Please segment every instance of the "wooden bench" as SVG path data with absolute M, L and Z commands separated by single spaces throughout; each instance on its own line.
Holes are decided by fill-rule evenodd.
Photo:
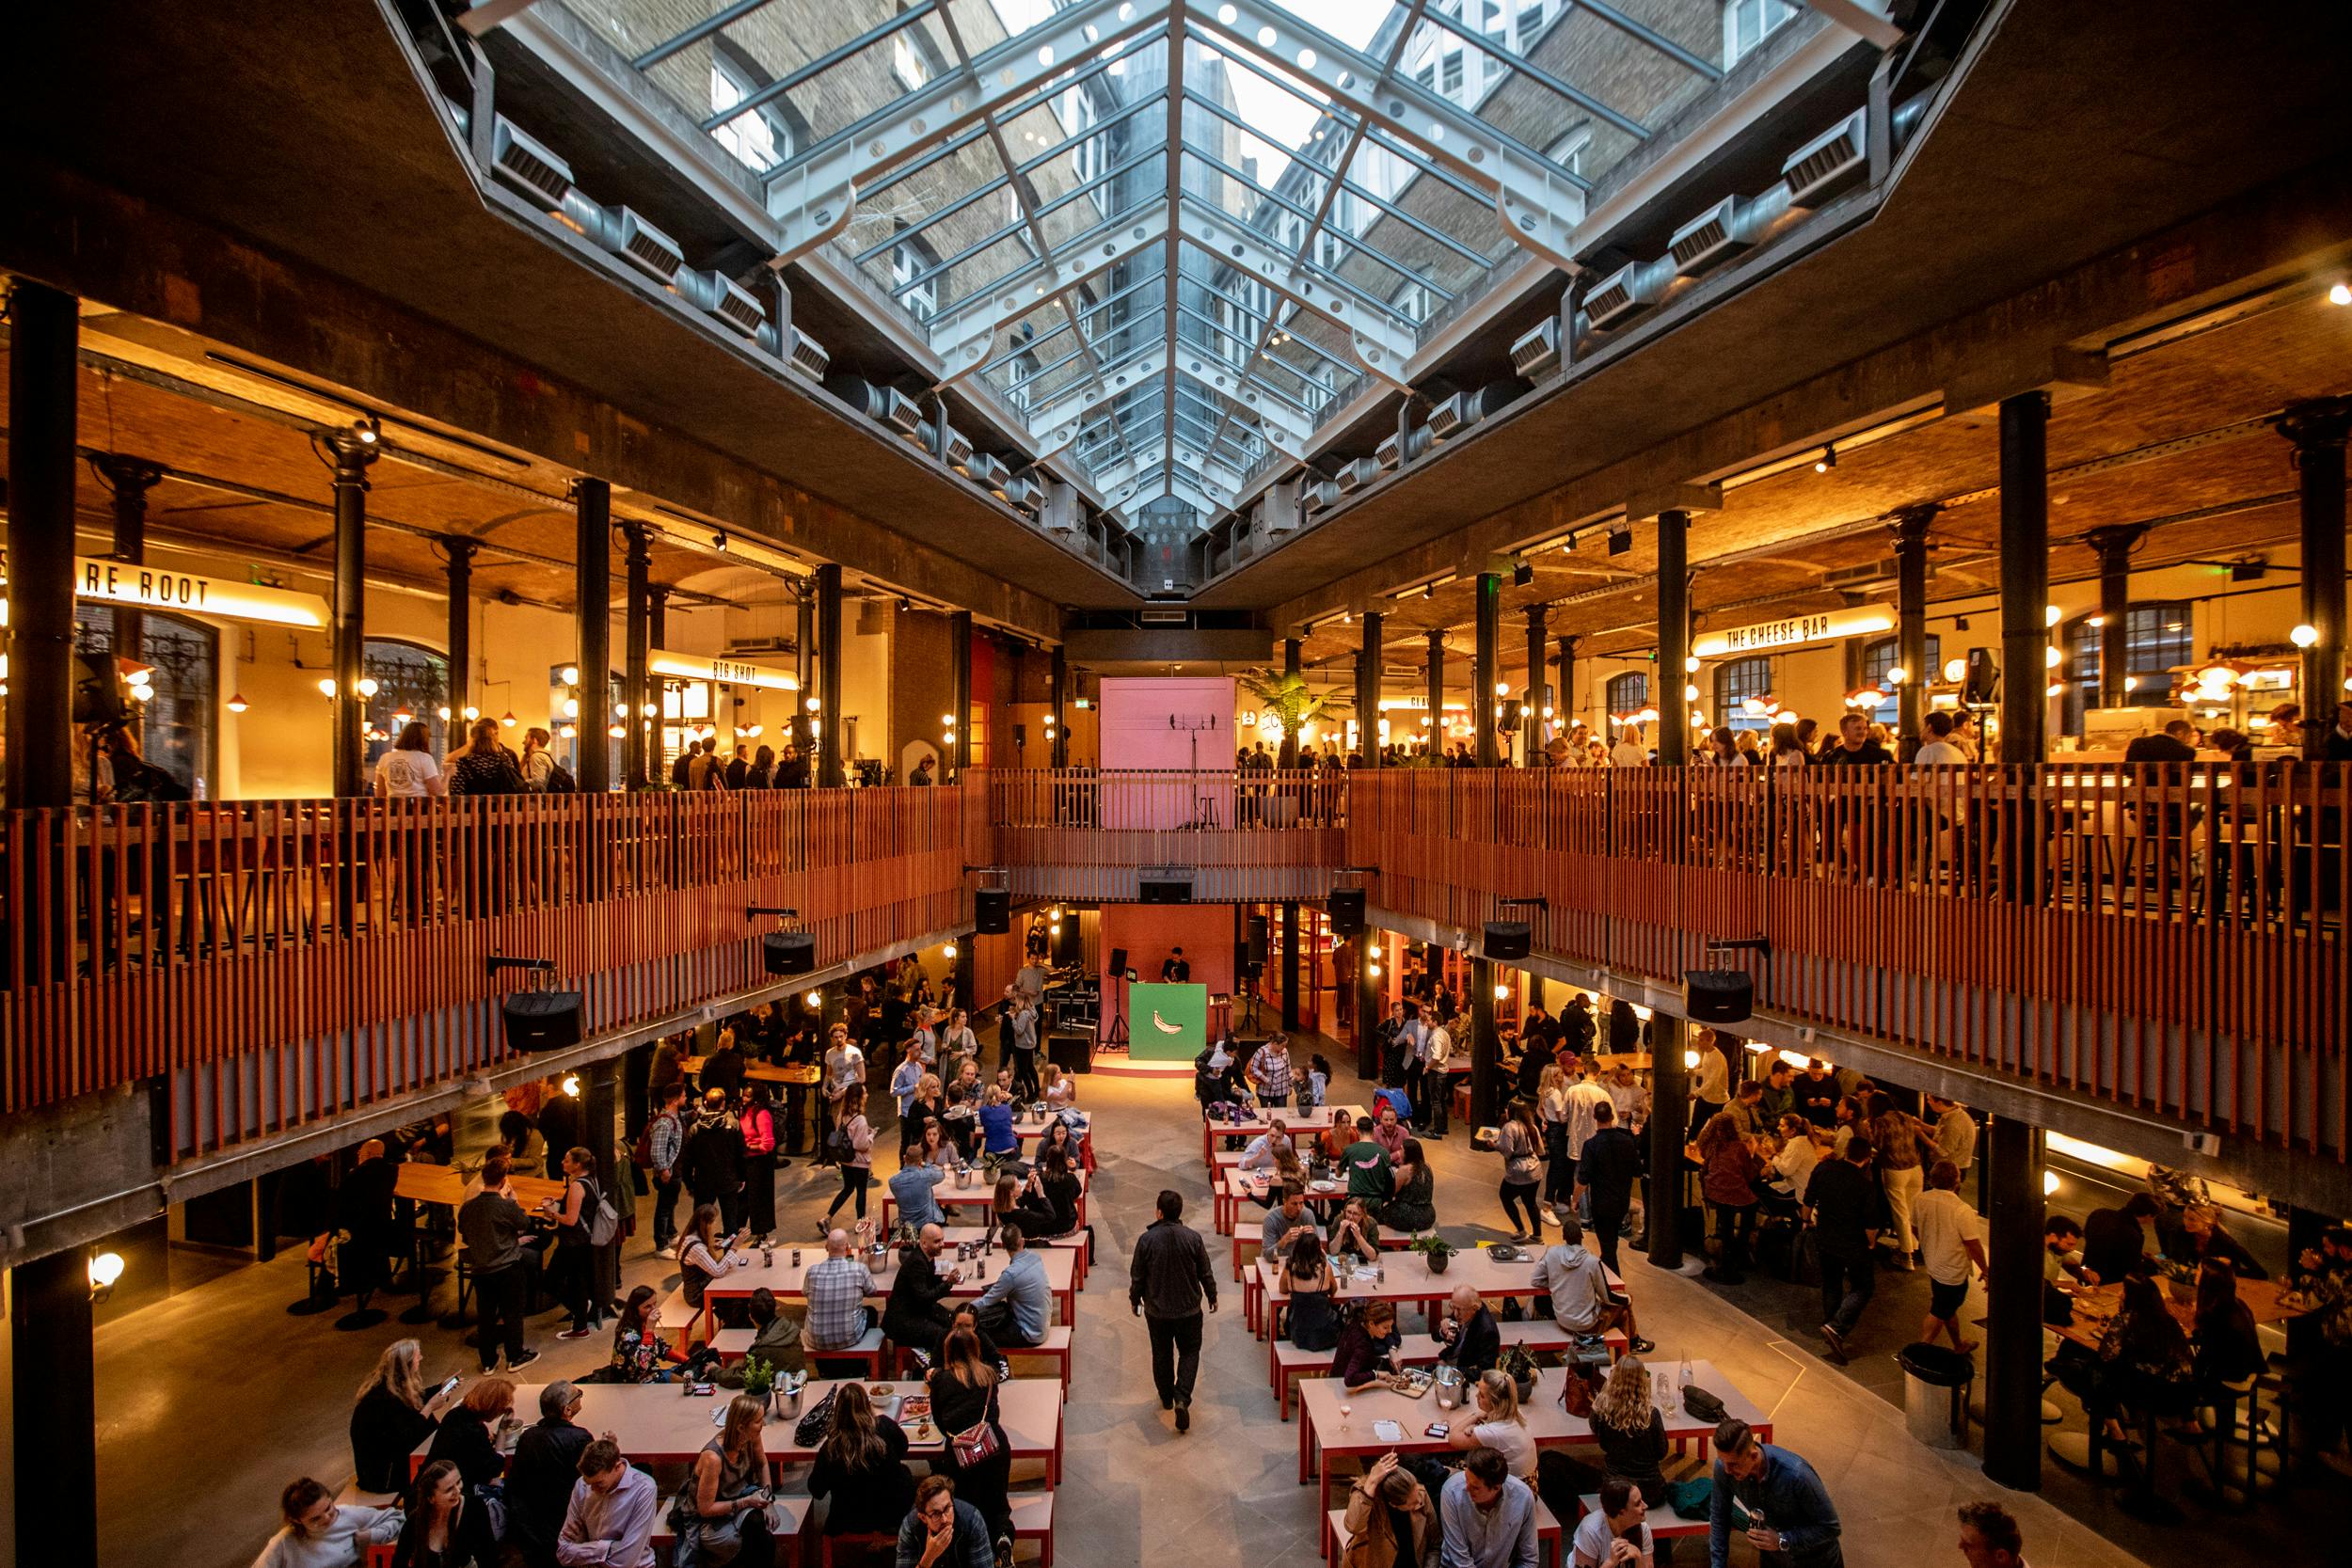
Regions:
M 1290 1419 L 1292 1383 L 1300 1376 L 1328 1374 L 1335 1363 L 1335 1353 L 1301 1350 L 1282 1339 L 1270 1340 L 1269 1374 L 1283 1421 Z M 1502 1346 L 1523 1346 L 1533 1354 L 1565 1354 L 1575 1338 L 1550 1320 L 1534 1319 L 1497 1323 Z M 1402 1365 L 1433 1364 L 1438 1359 L 1439 1345 L 1433 1336 L 1424 1333 L 1403 1335 L 1394 1358 Z M 1613 1358 L 1625 1354 L 1629 1343 L 1622 1332 L 1613 1330 L 1604 1337 Z
M 1009 1496 L 1015 1542 L 1031 1541 L 1040 1543 L 1039 1568 L 1052 1568 L 1054 1558 L 1054 1495 L 1049 1492 L 1015 1492 Z
M 709 1339 L 710 1320 L 708 1306 L 699 1309 L 688 1303 L 682 1285 L 671 1292 L 663 1301 L 656 1322 L 660 1332 L 678 1349 L 686 1350 L 695 1338 Z
M 835 1350 L 818 1350 L 803 1341 L 803 1350 L 814 1371 L 821 1363 L 852 1361 L 859 1363 L 865 1370 L 862 1375 L 868 1381 L 882 1380 L 888 1347 L 878 1322 L 852 1346 Z
M 790 1548 L 798 1557 L 813 1500 L 805 1497 L 791 1497 L 778 1495 L 774 1506 L 781 1522 L 773 1533 L 778 1541 L 791 1544 Z M 669 1523 L 675 1497 L 660 1497 L 649 1543 L 659 1558 L 666 1562 L 676 1544 Z
M 350 1506 L 373 1509 L 401 1508 L 405 1500 L 400 1494 L 377 1494 L 358 1489 L 355 1480 L 342 1487 L 334 1499 L 338 1506 Z M 389 1568 L 397 1542 L 366 1544 L 361 1559 L 362 1568 Z
M 1537 1560 L 1540 1564 L 1560 1562 L 1564 1556 L 1563 1531 L 1560 1523 L 1537 1497 L 1534 1513 L 1537 1540 Z M 1330 1568 L 1338 1568 L 1349 1540 L 1344 1528 L 1345 1512 L 1344 1508 L 1327 1511 L 1324 1531 L 1324 1557 Z M 1438 1500 L 1433 1497 L 1430 1501 L 1434 1507 Z
M 1073 1329 L 1067 1323 L 1048 1326 L 1043 1343 L 1036 1346 L 999 1346 L 1007 1361 L 1016 1367 L 1025 1358 L 1051 1360 L 1056 1363 L 1058 1379 L 1066 1398 L 1073 1375 Z M 917 1378 L 921 1376 L 914 1360 L 913 1347 L 897 1346 L 895 1359 L 900 1378 Z
M 1680 1518 L 1670 1506 L 1661 1501 L 1649 1501 L 1645 1522 L 1653 1539 L 1689 1538 L 1708 1535 L 1711 1522 L 1705 1518 L 1694 1520 Z M 1598 1513 L 1601 1507 L 1597 1493 L 1580 1496 L 1580 1523 L 1584 1515 Z

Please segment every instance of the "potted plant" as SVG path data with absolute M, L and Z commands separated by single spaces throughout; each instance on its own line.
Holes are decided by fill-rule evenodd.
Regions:
M 755 1356 L 747 1356 L 742 1368 L 742 1386 L 746 1393 L 770 1404 L 770 1413 L 773 1414 L 773 1391 L 775 1384 L 775 1368 L 771 1363 Z
M 1410 1244 L 1410 1249 L 1422 1255 L 1431 1274 L 1444 1274 L 1456 1249 L 1440 1236 L 1432 1234 L 1415 1239 Z
M 1247 672 L 1237 679 L 1242 689 L 1256 705 L 1263 720 L 1270 720 L 1285 742 L 1295 741 L 1308 725 L 1327 720 L 1335 710 L 1335 696 L 1316 694 L 1302 676 L 1268 668 Z

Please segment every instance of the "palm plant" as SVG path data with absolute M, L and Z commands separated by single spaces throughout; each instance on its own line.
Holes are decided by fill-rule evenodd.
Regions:
M 1270 669 L 1248 671 L 1237 679 L 1240 686 L 1262 713 L 1276 718 L 1285 741 L 1295 741 L 1306 725 L 1325 720 L 1336 712 L 1340 705 L 1335 693 L 1316 694 L 1302 675 Z

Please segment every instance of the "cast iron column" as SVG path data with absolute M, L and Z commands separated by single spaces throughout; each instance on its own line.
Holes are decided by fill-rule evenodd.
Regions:
M 814 691 L 813 622 L 814 614 L 814 579 L 805 578 L 796 584 L 795 640 L 796 677 L 798 688 L 790 738 L 807 765 L 812 782 L 815 776 L 814 733 L 807 703 Z
M 2348 426 L 2352 426 L 2352 399 L 2335 398 L 2295 405 L 2280 422 L 2280 430 L 2295 444 L 2300 499 L 2301 623 L 2316 630 L 2316 641 L 2302 651 L 2301 693 L 2304 709 L 2305 757 L 2322 760 L 2337 705 L 2352 699 L 2344 688 L 2346 483 L 2345 446 Z
M 1669 509 L 1658 516 L 1659 657 L 1651 681 L 1650 704 L 1660 715 L 1656 738 L 1658 766 L 1677 768 L 1688 764 L 1691 705 L 1682 693 L 1690 678 L 1686 669 L 1690 649 L 1689 579 L 1687 557 L 1689 513 Z
M 2038 765 L 2046 753 L 2048 553 L 2046 464 L 2047 394 L 2038 390 L 2008 398 L 1999 404 L 2000 578 L 2003 658 L 2000 708 L 2002 764 L 2011 766 Z
M 818 787 L 841 788 L 846 784 L 842 753 L 841 641 L 842 578 L 840 565 L 829 562 L 816 569 L 816 633 L 819 701 L 816 781 Z
M 2041 1484 L 2042 1345 L 2042 1299 L 2044 1204 L 2042 1130 L 2016 1118 L 1994 1117 L 1987 1126 L 1988 1236 L 1984 1473 L 1995 1482 L 2016 1490 L 2037 1491 Z
M 1928 686 L 1935 673 L 1927 670 L 1927 558 L 1930 529 L 1940 507 L 1932 503 L 1900 509 L 1888 521 L 1894 537 L 1897 564 L 1897 660 L 1907 677 L 1899 688 L 1899 755 L 1908 758 L 1922 741 Z
M 93 465 L 111 493 L 113 520 L 112 555 L 117 562 L 136 564 L 143 562 L 148 500 L 146 493 L 162 480 L 162 470 L 153 464 L 118 454 L 94 459 Z M 143 661 L 143 612 L 135 608 L 114 609 L 112 645 L 115 656 Z
M 20 808 L 69 808 L 72 803 L 72 690 L 73 684 L 77 306 L 73 297 L 20 278 L 9 294 L 8 516 L 7 529 L 9 665 L 6 708 L 7 804 Z M 38 1451 L 57 1442 L 59 1434 L 43 1429 L 53 1417 L 19 1385 L 16 1401 L 20 1540 L 37 1531 L 41 1547 L 22 1559 L 28 1562 L 51 1556 L 56 1544 L 30 1521 L 49 1521 L 48 1502 L 95 1508 L 93 1471 L 86 1461 L 68 1493 L 26 1485 L 27 1472 L 43 1473 Z M 91 1431 L 86 1389 L 68 1436 L 66 1446 L 75 1449 Z M 86 1279 L 79 1350 L 86 1374 L 88 1362 Z
M 15 1553 L 18 1563 L 95 1568 L 98 1559 L 93 1511 L 79 1528 L 58 1528 L 63 1509 L 98 1508 L 95 1448 L 94 1359 L 88 1249 L 73 1247 L 15 1266 L 11 1273 L 9 1310 L 13 1364 Z M 21 404 L 11 404 L 12 436 L 22 434 Z M 12 313 L 12 325 L 21 328 L 22 316 Z M 19 283 L 15 298 L 23 300 L 24 285 Z
M 1525 734 L 1523 766 L 1533 768 L 1546 765 L 1543 759 L 1549 726 L 1542 710 L 1549 701 L 1549 685 L 1545 679 L 1548 646 L 1547 608 L 1539 603 L 1526 608 L 1528 673 L 1523 717 Z
M 969 611 L 956 611 L 949 617 L 951 669 L 951 696 L 950 708 L 955 718 L 955 741 L 946 759 L 950 780 L 959 780 L 969 764 L 970 751 L 969 736 L 972 703 L 972 659 L 973 622 Z
M 1379 714 L 1384 673 L 1382 641 L 1383 615 L 1373 610 L 1361 616 L 1361 638 L 1357 688 L 1358 720 L 1365 768 L 1376 769 L 1380 766 Z
M 1425 676 L 1428 727 L 1427 741 L 1433 758 L 1442 753 L 1445 746 L 1443 711 L 1446 657 L 1446 631 L 1435 628 L 1427 634 L 1427 652 Z
M 1688 1070 L 1685 1061 L 1689 1035 L 1686 1021 L 1657 1012 L 1650 1022 L 1652 1073 L 1648 1135 L 1650 1178 L 1645 1211 L 1647 1225 L 1646 1260 L 1658 1267 L 1679 1270 L 1684 1259 L 1678 1227 L 1685 1187 L 1683 1149 L 1688 1140 Z M 1612 1021 L 1604 1017 L 1598 1024 L 1605 1036 Z
M 1576 645 L 1580 639 L 1576 634 L 1564 634 L 1557 639 L 1558 665 L 1558 692 L 1555 702 L 1556 726 L 1558 733 L 1565 734 L 1571 731 L 1578 719 L 1575 695 L 1575 670 Z
M 467 743 L 468 721 L 465 711 L 469 700 L 471 678 L 470 638 L 470 579 L 473 559 L 480 546 L 470 536 L 444 535 L 441 542 L 447 553 L 447 609 L 446 630 L 448 718 L 444 726 L 444 755 L 455 752 Z
M 591 798 L 607 794 L 611 787 L 611 751 L 603 723 L 592 721 L 611 707 L 610 610 L 611 486 L 605 480 L 589 478 L 576 482 L 574 497 L 576 514 L 575 586 L 579 672 L 576 780 L 580 793 Z
M 1281 937 L 1283 948 L 1279 975 L 1282 1027 L 1287 1034 L 1299 1028 L 1301 909 L 1298 900 L 1286 900 L 1281 905 Z
M 1049 752 L 1049 764 L 1053 768 L 1061 769 L 1068 768 L 1068 730 L 1065 705 L 1068 675 L 1065 647 L 1057 643 L 1051 651 L 1050 676 L 1052 685 L 1049 710 L 1054 722 L 1054 732 Z
M 2090 705 L 2104 708 L 2119 707 L 2127 701 L 2123 683 L 2129 673 L 2127 626 L 2130 598 L 2129 578 L 2131 551 L 2147 530 L 2141 525 L 2120 525 L 2092 530 L 2086 537 L 2098 557 L 2100 598 L 2096 701 Z
M 625 661 L 622 700 L 624 787 L 628 790 L 644 789 L 650 783 L 648 735 L 644 708 L 648 701 L 650 647 L 647 610 L 650 562 L 648 531 L 641 522 L 624 521 L 626 578 L 624 615 L 625 634 Z
M 1498 1123 L 1503 1103 L 1502 1054 L 1496 1024 L 1493 961 L 1481 958 L 1471 959 L 1470 969 L 1471 1038 L 1470 1115 L 1473 1127 Z M 1451 1092 L 1450 1081 L 1432 1092 L 1443 1094 Z
M 1495 689 L 1499 673 L 1499 617 L 1502 578 L 1498 574 L 1482 572 L 1475 578 L 1475 638 L 1470 714 L 1474 727 L 1476 765 L 1483 768 L 1495 768 L 1500 762 L 1498 696 Z
M 335 457 L 332 479 L 335 518 L 332 623 L 332 647 L 336 692 L 333 702 L 334 731 L 332 748 L 334 793 L 343 799 L 365 794 L 365 701 L 358 685 L 364 673 L 365 522 L 368 483 L 366 472 L 377 456 L 373 444 L 346 430 L 326 437 Z

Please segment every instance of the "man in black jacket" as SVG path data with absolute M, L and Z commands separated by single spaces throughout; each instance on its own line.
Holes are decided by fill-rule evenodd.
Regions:
M 1846 1341 L 1875 1291 L 1875 1266 L 1871 1258 L 1870 1229 L 1877 1199 L 1877 1185 L 1868 1168 L 1874 1151 L 1867 1138 L 1858 1132 L 1850 1138 L 1844 1158 L 1821 1161 L 1807 1183 L 1806 1203 L 1816 1233 L 1825 1320 L 1820 1328 L 1836 1363 L 1844 1365 L 1848 1354 Z
M 544 1386 L 539 1394 L 540 1419 L 518 1435 L 507 1478 L 505 1493 L 508 1508 L 507 1540 L 516 1544 L 527 1568 L 555 1568 L 557 1540 L 564 1522 L 574 1484 L 579 1478 L 578 1461 L 593 1435 L 574 1420 L 583 1402 L 574 1384 L 559 1380 Z
M 1629 1211 L 1634 1186 L 1641 1177 L 1644 1156 L 1639 1139 L 1616 1122 L 1613 1101 L 1598 1101 L 1592 1106 L 1596 1131 L 1585 1138 L 1578 1162 L 1576 1200 L 1588 1200 L 1602 1261 L 1612 1271 L 1618 1270 L 1618 1239 Z
M 1157 1198 L 1158 1218 L 1137 1238 L 1131 1264 L 1130 1294 L 1131 1310 L 1146 1319 L 1152 1348 L 1153 1379 L 1164 1409 L 1174 1409 L 1177 1432 L 1187 1432 L 1201 1344 L 1203 1302 L 1209 1314 L 1216 1311 L 1216 1280 L 1199 1232 L 1182 1223 L 1183 1198 L 1174 1190 L 1162 1190 Z
M 942 1272 L 936 1265 L 945 1245 L 944 1230 L 935 1223 L 922 1226 L 916 1242 L 900 1244 L 898 1269 L 881 1321 L 884 1337 L 894 1344 L 930 1355 L 937 1350 L 952 1323 L 952 1312 L 946 1304 L 955 1285 L 955 1271 Z
M 1437 1335 L 1440 1342 L 1438 1361 L 1459 1369 L 1466 1386 L 1498 1364 L 1502 1353 L 1499 1324 L 1474 1287 L 1465 1284 L 1454 1288 Z
M 745 1149 L 739 1122 L 727 1110 L 723 1091 L 714 1087 L 705 1094 L 703 1113 L 687 1135 L 681 1162 L 688 1189 L 697 1206 L 709 1203 L 720 1207 L 723 1229 L 731 1234 L 739 1227 L 744 1218 Z

